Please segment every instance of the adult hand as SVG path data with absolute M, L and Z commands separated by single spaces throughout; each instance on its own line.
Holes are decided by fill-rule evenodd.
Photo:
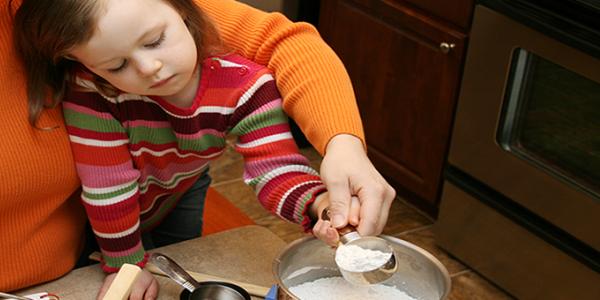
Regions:
M 159 288 L 158 282 L 154 276 L 147 270 L 143 269 L 141 273 L 133 284 L 129 300 L 152 300 L 157 299 Z M 97 300 L 101 300 L 103 298 L 111 284 L 114 280 L 117 274 L 116 272 L 111 274 L 107 275 L 97 297 Z
M 336 228 L 341 228 L 349 223 L 357 227 L 359 234 L 364 235 L 377 235 L 382 232 L 387 220 L 391 204 L 396 194 L 394 190 L 374 167 L 367 156 L 360 139 L 354 136 L 346 134 L 340 134 L 332 138 L 327 145 L 326 152 L 321 164 L 320 175 L 328 190 L 331 223 Z M 358 197 L 359 209 L 351 209 L 352 196 Z

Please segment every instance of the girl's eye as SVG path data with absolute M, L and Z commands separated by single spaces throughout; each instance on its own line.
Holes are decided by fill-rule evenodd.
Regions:
M 161 45 L 165 38 L 165 35 L 163 31 L 158 38 L 154 41 L 149 44 L 144 45 L 145 48 L 151 48 L 149 49 L 155 48 Z
M 108 72 L 113 73 L 117 73 L 121 71 L 127 67 L 128 61 L 126 60 L 124 60 L 122 64 L 116 68 L 108 69 Z

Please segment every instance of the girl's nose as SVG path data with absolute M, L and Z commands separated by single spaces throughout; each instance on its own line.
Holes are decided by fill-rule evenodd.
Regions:
M 163 64 L 161 60 L 152 58 L 153 59 L 149 59 L 141 60 L 138 63 L 138 70 L 141 75 L 146 76 L 151 76 L 155 74 L 162 68 Z

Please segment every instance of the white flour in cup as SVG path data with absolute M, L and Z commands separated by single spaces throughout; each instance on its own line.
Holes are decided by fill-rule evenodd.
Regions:
M 378 268 L 385 264 L 390 258 L 392 254 L 376 250 L 367 249 L 354 245 L 342 245 L 337 248 L 335 256 L 335 260 L 338 266 L 339 267 L 347 271 L 354 272 L 364 272 L 373 270 Z
M 328 277 L 318 279 L 314 281 L 302 283 L 289 289 L 295 296 L 302 300 L 418 300 L 398 289 L 392 286 L 388 286 L 381 284 L 359 286 L 351 284 L 342 277 Z

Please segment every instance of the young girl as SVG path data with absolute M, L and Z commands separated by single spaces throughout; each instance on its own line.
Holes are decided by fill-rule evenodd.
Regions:
M 301 224 L 308 232 L 312 225 L 308 214 L 317 215 L 317 205 L 311 205 L 319 195 L 319 207 L 326 205 L 325 189 L 316 172 L 308 166 L 308 161 L 298 153 L 281 108 L 281 100 L 272 76 L 267 69 L 234 54 L 220 54 L 217 31 L 191 0 L 112 0 L 48 1 L 24 0 L 16 15 L 15 31 L 28 74 L 30 106 L 41 108 L 49 86 L 56 100 L 63 100 L 63 110 L 83 191 L 81 197 L 103 255 L 102 268 L 109 273 L 116 272 L 123 263 L 145 265 L 146 249 L 200 236 L 204 196 L 210 180 L 207 174 L 208 162 L 222 154 L 226 145 L 225 134 L 237 135 L 236 149 L 245 157 L 244 180 L 254 188 L 261 205 L 284 219 Z M 156 294 L 157 285 L 151 274 L 146 271 L 133 290 L 146 290 L 147 297 Z

